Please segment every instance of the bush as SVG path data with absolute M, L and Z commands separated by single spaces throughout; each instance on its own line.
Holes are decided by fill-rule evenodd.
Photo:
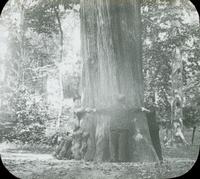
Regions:
M 198 106 L 187 106 L 183 108 L 183 122 L 184 126 L 189 127 L 187 128 L 192 127 L 193 127 L 197 125 L 198 125 L 200 117 L 200 107 Z
M 8 134 L 7 139 L 10 141 L 20 141 L 24 143 L 40 143 L 44 141 L 45 135 L 45 122 L 50 119 L 50 115 L 48 114 L 48 110 L 44 103 L 41 99 L 39 100 L 33 95 L 29 92 L 27 88 L 23 87 L 21 87 L 12 97 L 10 101 L 11 106 L 13 111 L 16 125 L 13 127 L 11 133 Z

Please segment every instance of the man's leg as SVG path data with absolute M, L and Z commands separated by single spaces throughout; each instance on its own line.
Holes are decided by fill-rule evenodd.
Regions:
M 58 146 L 57 145 L 56 150 L 54 154 L 56 156 L 57 154 L 58 156 L 63 147 L 65 143 L 63 139 Z
M 154 147 L 158 157 L 160 161 L 163 161 L 162 152 L 160 139 L 159 134 L 159 130 L 154 130 L 152 133 L 151 137 L 152 139 L 152 143 Z
M 119 139 L 119 161 L 122 162 L 127 162 L 129 157 L 128 158 L 129 154 L 128 152 L 129 152 L 128 148 L 129 149 L 128 143 L 129 131 L 127 130 L 121 130 L 119 136 L 120 134 Z
M 164 160 L 163 159 L 162 154 L 161 144 L 159 134 L 159 126 L 156 120 L 156 116 L 155 116 L 151 118 L 150 118 L 147 120 L 148 122 L 149 129 L 150 135 L 152 142 L 153 146 L 160 161 Z
M 111 130 L 110 133 L 110 151 L 111 161 L 113 162 L 118 161 L 118 145 L 119 135 L 117 131 L 115 130 Z
M 63 158 L 67 157 L 66 156 L 67 150 L 67 141 L 64 141 L 64 144 L 60 152 L 59 151 L 59 155 L 58 155 L 60 159 Z

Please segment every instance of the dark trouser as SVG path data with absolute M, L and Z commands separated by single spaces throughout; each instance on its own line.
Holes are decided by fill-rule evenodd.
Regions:
M 163 159 L 162 154 L 161 144 L 160 141 L 159 132 L 159 128 L 155 127 L 157 128 L 152 128 L 152 126 L 149 126 L 149 129 L 152 142 L 153 146 L 160 161 L 164 160 Z
M 65 157 L 70 158 L 71 156 L 71 149 L 72 141 L 70 140 L 63 140 L 60 144 L 56 150 L 56 155 L 60 156 L 61 157 Z
M 149 129 L 150 135 L 152 142 L 154 148 L 159 159 L 160 160 L 162 161 L 163 160 L 162 153 L 161 144 L 159 134 L 159 126 L 157 121 L 156 120 L 156 114 L 155 110 L 151 110 L 153 111 L 149 113 L 147 113 L 147 116 L 146 114 Z
M 62 149 L 65 144 L 65 141 L 63 139 L 60 144 L 56 147 L 56 152 L 54 153 L 58 155 Z
M 114 129 L 110 131 L 110 147 L 111 161 L 124 162 L 128 161 L 128 143 L 129 131 L 125 129 Z

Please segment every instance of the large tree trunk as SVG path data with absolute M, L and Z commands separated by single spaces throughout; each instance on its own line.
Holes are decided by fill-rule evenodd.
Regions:
M 145 116 L 141 111 L 134 109 L 140 109 L 143 104 L 143 85 L 142 62 L 141 51 L 142 53 L 141 40 L 140 0 L 81 0 L 81 33 L 83 65 L 82 82 L 82 104 L 83 108 L 95 108 L 97 113 L 91 113 L 85 116 L 80 126 L 90 133 L 88 144 L 88 150 L 85 157 L 88 160 L 95 160 L 100 161 L 109 160 L 111 155 L 110 148 L 110 130 L 114 123 L 116 116 L 120 111 L 124 112 L 120 104 L 115 102 L 120 100 L 120 96 L 124 96 L 126 109 L 131 109 L 120 119 L 123 127 L 124 123 L 129 123 L 129 135 L 124 135 L 119 139 L 123 142 L 118 145 L 122 148 L 120 156 L 124 156 L 127 151 L 129 157 L 129 161 L 155 161 L 157 158 L 153 149 Z M 124 141 L 128 143 L 128 151 L 121 145 Z

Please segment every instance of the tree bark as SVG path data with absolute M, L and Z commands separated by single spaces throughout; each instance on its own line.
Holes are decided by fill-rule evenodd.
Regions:
M 24 69 L 25 53 L 24 40 L 25 34 L 24 36 L 25 32 L 24 19 L 25 8 L 24 10 L 24 0 L 20 0 L 19 6 L 20 10 L 20 35 L 19 33 L 20 37 L 19 41 L 20 51 L 20 55 L 19 70 L 19 77 L 18 88 L 20 84 L 24 85 Z
M 81 39 L 83 63 L 82 80 L 82 108 L 95 108 L 97 112 L 86 115 L 81 123 L 81 127 L 88 131 L 90 135 L 88 143 L 88 150 L 84 159 L 102 161 L 109 160 L 111 156 L 110 147 L 110 130 L 119 111 L 132 111 L 132 112 L 127 112 L 121 120 L 122 125 L 129 122 L 129 136 L 123 139 L 129 143 L 128 152 L 130 161 L 155 161 L 157 158 L 154 149 L 153 149 L 145 116 L 142 112 L 133 112 L 142 107 L 143 105 L 143 98 L 144 93 L 143 88 L 142 58 L 141 33 L 140 0 L 81 0 L 80 4 L 81 28 Z M 122 95 L 124 98 L 124 103 L 126 110 L 123 109 L 117 101 L 120 101 Z M 122 156 L 124 154 L 122 149 Z
M 60 94 L 60 104 L 58 114 L 57 124 L 56 125 L 58 129 L 60 127 L 62 114 L 63 108 L 63 101 L 64 97 L 63 90 L 63 77 L 62 72 L 59 67 L 58 65 L 59 74 L 59 78 Z M 60 53 L 59 63 L 62 63 L 63 59 L 63 31 L 60 17 L 59 12 L 59 8 L 57 4 L 54 5 L 54 10 L 56 18 L 57 18 L 58 24 L 60 35 L 60 45 L 59 49 Z
M 182 78 L 183 72 L 182 52 L 181 46 L 182 44 L 178 45 L 176 45 L 173 53 L 174 57 L 173 61 L 172 62 L 172 93 L 171 112 L 171 135 L 169 141 L 170 144 L 173 145 L 179 140 L 180 141 L 184 144 L 188 144 L 187 143 L 184 136 L 182 131 L 183 129 L 183 121 L 182 123 L 183 116 L 182 112 L 183 104 L 183 76 Z M 178 22 L 176 21 L 172 21 L 172 25 L 174 29 L 173 35 L 177 37 L 178 33 L 180 26 Z M 180 7 L 180 0 L 171 0 L 171 4 L 172 8 L 175 8 Z

